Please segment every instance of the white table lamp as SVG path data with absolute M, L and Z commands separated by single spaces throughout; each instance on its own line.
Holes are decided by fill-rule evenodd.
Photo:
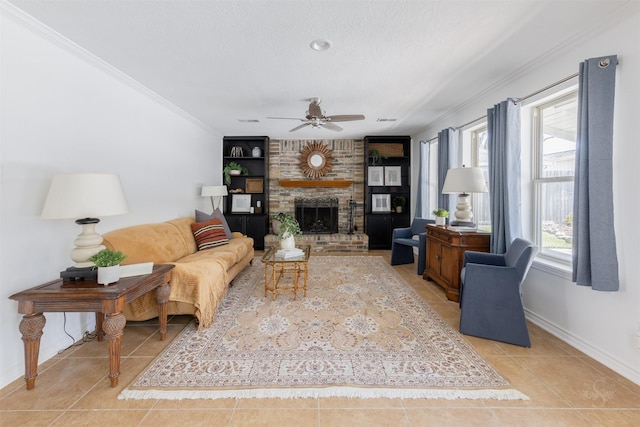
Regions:
M 479 193 L 488 192 L 481 167 L 463 167 L 459 168 L 453 168 L 448 170 L 443 187 L 442 194 L 459 194 L 455 215 L 456 221 L 451 222 L 451 225 L 474 226 L 473 219 L 473 215 L 469 201 L 470 193 Z
M 95 265 L 88 259 L 93 255 L 106 247 L 102 245 L 103 237 L 95 231 L 95 226 L 100 221 L 97 217 L 125 214 L 129 212 L 127 202 L 118 175 L 112 174 L 88 173 L 67 173 L 54 175 L 41 215 L 42 219 L 76 219 L 76 223 L 82 227 L 82 231 L 77 237 L 74 242 L 76 246 L 71 252 L 71 257 L 74 262 L 74 267 L 79 268 L 93 267 Z
M 219 206 L 223 196 L 227 196 L 228 194 L 226 186 L 222 185 L 223 186 L 203 186 L 201 192 L 201 197 L 210 197 L 212 205 L 212 207 L 214 210 L 220 207 Z M 216 206 L 214 204 L 214 197 L 218 198 Z

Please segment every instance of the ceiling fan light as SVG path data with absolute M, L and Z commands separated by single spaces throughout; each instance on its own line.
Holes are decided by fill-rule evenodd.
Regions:
M 332 46 L 332 42 L 328 40 L 324 39 L 316 39 L 311 42 L 310 45 L 311 48 L 316 51 L 324 51 L 330 49 Z

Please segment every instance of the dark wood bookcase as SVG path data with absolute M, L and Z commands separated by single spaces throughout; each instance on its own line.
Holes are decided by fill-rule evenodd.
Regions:
M 409 227 L 411 222 L 410 209 L 412 201 L 410 188 L 411 172 L 411 136 L 366 136 L 364 140 L 366 161 L 364 174 L 365 184 L 365 231 L 369 238 L 369 249 L 389 249 L 391 245 L 392 232 L 394 228 Z M 404 197 L 405 203 L 401 212 L 397 212 L 393 201 L 399 197 Z M 376 150 L 383 156 L 377 160 L 371 156 L 372 150 Z
M 223 141 L 223 167 L 230 162 L 236 162 L 248 170 L 248 175 L 230 176 L 231 181 L 227 188 L 229 194 L 224 200 L 225 217 L 232 231 L 238 231 L 254 239 L 254 249 L 264 250 L 264 237 L 268 232 L 268 208 L 269 204 L 268 183 L 268 168 L 269 136 L 224 136 Z M 253 212 L 249 212 L 234 210 L 234 206 L 246 207 L 248 203 Z M 241 197 L 234 204 L 234 199 L 236 195 Z

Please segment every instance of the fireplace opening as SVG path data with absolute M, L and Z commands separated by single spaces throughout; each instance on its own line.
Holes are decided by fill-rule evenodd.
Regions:
M 329 234 L 338 233 L 338 198 L 294 198 L 295 215 L 296 219 L 300 225 L 303 234 Z

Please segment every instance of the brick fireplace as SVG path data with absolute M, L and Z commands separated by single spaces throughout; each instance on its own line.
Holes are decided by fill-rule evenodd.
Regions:
M 296 238 L 300 244 L 311 244 L 314 252 L 363 252 L 368 250 L 368 238 L 364 232 L 364 140 L 332 140 L 328 139 L 300 140 L 271 139 L 269 149 L 269 213 L 274 214 L 280 212 L 289 212 L 295 215 L 296 209 L 296 200 L 309 199 L 327 200 L 335 198 L 337 206 L 335 206 L 337 232 L 307 233 Z M 310 142 L 321 142 L 332 150 L 333 164 L 332 171 L 325 176 L 315 180 L 307 178 L 301 171 L 298 158 L 303 148 Z M 270 234 L 265 237 L 265 244 L 271 246 L 277 244 L 277 236 Z M 350 219 L 351 210 L 348 203 L 350 199 L 356 202 L 351 224 Z M 296 182 L 305 185 L 281 185 L 281 179 Z M 349 234 L 350 224 L 354 230 Z M 328 185 L 340 182 L 334 186 Z

